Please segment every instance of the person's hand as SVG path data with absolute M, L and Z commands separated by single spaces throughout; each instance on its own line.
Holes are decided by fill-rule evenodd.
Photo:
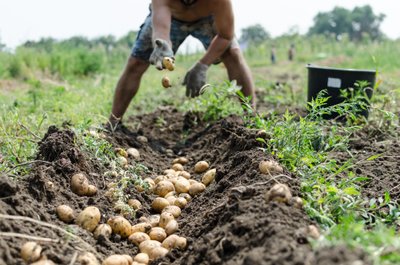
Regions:
M 200 92 L 200 90 L 206 83 L 206 73 L 208 69 L 209 66 L 198 62 L 186 73 L 183 83 L 186 87 L 186 95 L 187 97 L 191 97 L 193 98 L 199 96 Z
M 153 65 L 155 65 L 158 70 L 162 70 L 164 67 L 162 62 L 164 57 L 168 57 L 174 59 L 174 55 L 173 51 L 168 42 L 162 39 L 156 39 L 154 43 L 154 49 L 151 55 L 150 54 L 149 62 Z

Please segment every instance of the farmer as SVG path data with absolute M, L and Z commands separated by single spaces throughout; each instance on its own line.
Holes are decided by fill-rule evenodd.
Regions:
M 157 69 L 162 70 L 162 61 L 164 57 L 173 57 L 179 47 L 190 34 L 201 41 L 206 50 L 202 58 L 191 67 L 185 75 L 183 84 L 186 88 L 186 96 L 195 97 L 200 94 L 200 90 L 206 82 L 207 71 L 211 64 L 223 62 L 226 67 L 230 80 L 236 80 L 245 96 L 250 96 L 253 106 L 255 101 L 254 85 L 250 71 L 240 50 L 237 42 L 234 38 L 234 18 L 231 0 L 152 0 L 150 13 L 141 27 L 134 46 L 131 55 L 116 87 L 110 119 L 111 125 L 116 125 L 121 119 L 133 98 L 139 89 L 141 77 L 152 63 Z

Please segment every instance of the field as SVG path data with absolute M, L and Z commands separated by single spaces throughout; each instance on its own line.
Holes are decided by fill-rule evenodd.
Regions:
M 211 66 L 208 77 L 211 87 L 197 99 L 187 99 L 180 83 L 185 72 L 202 54 L 177 55 L 175 72 L 163 72 L 151 68 L 143 78 L 140 91 L 131 104 L 122 124 L 112 129 L 107 123 L 115 86 L 129 52 L 129 45 L 118 44 L 111 49 L 105 45 L 75 46 L 52 44 L 46 49 L 34 47 L 20 47 L 13 53 L 0 51 L 0 264 L 32 264 L 21 259 L 20 249 L 25 242 L 34 241 L 42 247 L 40 256 L 57 264 L 99 264 L 112 254 L 126 254 L 134 257 L 141 251 L 131 238 L 116 230 L 110 235 L 97 236 L 81 227 L 77 215 L 90 206 L 96 206 L 101 214 L 97 223 L 104 224 L 112 217 L 124 216 L 129 223 L 129 231 L 139 223 L 150 223 L 149 217 L 157 214 L 153 201 L 162 195 L 153 180 L 174 183 L 177 194 L 165 196 L 171 205 L 177 205 L 178 193 L 191 193 L 191 199 L 186 197 L 180 213 L 175 216 L 179 229 L 170 232 L 186 239 L 186 246 L 173 245 L 167 254 L 154 259 L 150 264 L 285 264 L 290 265 L 329 264 L 400 264 L 400 172 L 399 153 L 400 82 L 399 41 L 353 43 L 346 40 L 338 42 L 322 37 L 287 36 L 273 40 L 277 50 L 277 63 L 272 65 L 269 59 L 270 43 L 256 47 L 250 47 L 244 52 L 255 80 L 258 100 L 257 111 L 239 103 L 235 82 L 227 82 L 223 65 Z M 354 98 L 334 107 L 325 107 L 323 97 L 307 106 L 307 63 L 327 66 L 362 69 L 376 69 L 378 73 L 367 120 L 354 114 Z M 205 172 L 195 172 L 196 162 L 207 161 L 210 169 L 215 169 L 215 175 L 204 191 L 178 192 L 177 183 L 184 182 L 182 168 L 172 162 L 181 156 L 188 159 L 180 163 L 190 175 L 190 184 L 201 182 Z M 78 173 L 85 174 L 89 183 L 98 189 L 94 195 L 79 195 L 71 186 L 71 177 Z M 61 205 L 69 205 L 75 212 L 74 221 L 62 222 L 55 209 Z M 266 194 L 277 185 L 289 188 L 290 192 L 272 199 Z M 346 118 L 332 120 L 322 119 L 323 114 L 331 111 L 342 112 Z M 286 55 L 290 43 L 296 43 L 295 61 L 289 61 Z M 163 89 L 160 80 L 166 73 L 171 79 L 174 87 Z M 260 169 L 261 161 L 271 161 L 275 169 L 265 172 Z M 85 252 L 93 253 L 98 261 L 91 263 L 82 259 Z M 130 199 L 140 200 L 141 208 L 129 203 Z M 134 147 L 141 155 L 124 153 Z M 301 203 L 289 197 L 301 197 Z

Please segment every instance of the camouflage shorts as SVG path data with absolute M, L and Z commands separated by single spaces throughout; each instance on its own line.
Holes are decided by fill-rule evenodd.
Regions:
M 209 16 L 194 22 L 185 22 L 172 18 L 171 22 L 171 26 L 170 37 L 172 44 L 174 53 L 176 53 L 179 47 L 184 41 L 188 36 L 192 36 L 200 41 L 207 50 L 216 34 L 216 31 L 214 27 L 214 20 L 212 16 Z M 132 56 L 148 61 L 151 54 L 153 50 L 152 39 L 152 18 L 150 13 L 143 24 L 142 24 L 138 33 L 136 41 L 132 50 Z

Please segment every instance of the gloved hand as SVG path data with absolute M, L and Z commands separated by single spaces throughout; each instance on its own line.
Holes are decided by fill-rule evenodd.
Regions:
M 191 97 L 193 98 L 199 96 L 200 92 L 200 90 L 206 83 L 206 73 L 208 69 L 209 66 L 198 62 L 186 73 L 183 83 L 186 87 L 186 95 L 187 97 Z
M 156 39 L 154 43 L 154 48 L 152 54 L 150 55 L 149 62 L 153 65 L 155 65 L 158 70 L 162 70 L 164 68 L 162 62 L 164 57 L 169 57 L 173 59 L 174 59 L 174 55 L 173 51 L 168 42 L 162 39 Z

